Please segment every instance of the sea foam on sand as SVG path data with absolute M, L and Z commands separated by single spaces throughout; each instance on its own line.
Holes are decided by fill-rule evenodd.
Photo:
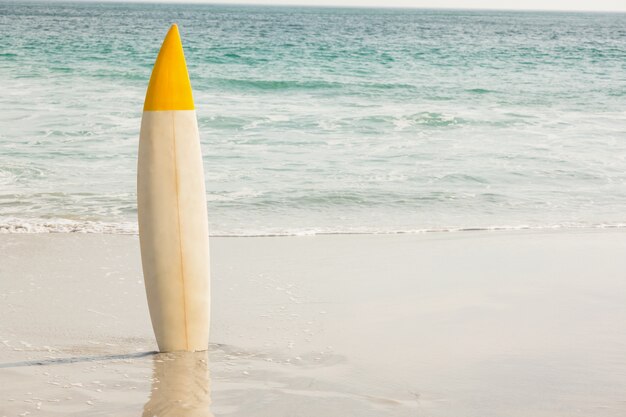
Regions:
M 626 279 L 626 233 L 621 230 L 478 232 L 404 235 L 354 235 L 212 239 L 212 324 L 210 353 L 157 354 L 146 303 L 136 236 L 87 234 L 0 234 L 0 416 L 201 416 L 418 416 L 623 416 L 626 412 Z

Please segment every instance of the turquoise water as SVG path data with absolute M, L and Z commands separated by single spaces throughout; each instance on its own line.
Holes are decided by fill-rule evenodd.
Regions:
M 204 155 L 211 233 L 238 235 L 366 232 L 400 232 L 486 228 L 617 226 L 626 225 L 626 18 L 625 14 L 346 9 L 241 6 L 0 2 L 0 231 L 136 231 L 135 174 L 141 110 L 150 70 L 169 24 L 179 23 L 194 90 Z

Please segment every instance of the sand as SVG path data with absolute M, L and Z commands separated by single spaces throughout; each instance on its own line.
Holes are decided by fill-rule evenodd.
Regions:
M 136 236 L 64 234 L 0 235 L 0 416 L 240 416 L 271 417 L 464 416 L 489 417 L 626 416 L 626 232 L 619 230 L 563 230 L 555 231 L 430 233 L 413 235 L 339 235 L 306 237 L 212 238 L 213 295 L 210 353 L 157 355 L 146 304 Z

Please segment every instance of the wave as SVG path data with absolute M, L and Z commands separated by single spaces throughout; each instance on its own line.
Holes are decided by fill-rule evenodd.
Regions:
M 210 237 L 283 237 L 306 236 L 350 235 L 408 235 L 429 233 L 455 233 L 480 232 L 532 231 L 567 230 L 622 229 L 626 229 L 626 223 L 617 223 L 615 224 L 595 224 L 591 225 L 577 224 L 561 224 L 537 226 L 524 225 L 465 227 L 435 228 L 422 228 L 402 230 L 339 230 L 335 231 L 329 230 L 309 230 L 274 232 L 238 233 L 211 233 Z
M 271 91 L 280 90 L 306 90 L 329 89 L 335 89 L 340 88 L 344 85 L 338 82 L 318 81 L 304 81 L 288 80 L 234 79 L 228 79 L 224 78 L 220 79 L 214 78 L 206 81 L 208 81 L 222 87 L 239 88 L 246 89 L 267 90 Z
M 404 83 L 366 82 L 345 82 L 321 80 L 296 80 L 282 79 L 278 80 L 264 79 L 224 78 L 206 78 L 199 81 L 203 86 L 214 86 L 238 89 L 266 90 L 270 91 L 283 90 L 333 90 L 351 88 L 354 94 L 366 94 L 372 90 L 388 90 L 417 91 L 420 89 L 416 85 Z
M 431 233 L 486 232 L 526 231 L 531 231 L 599 229 L 626 229 L 626 223 L 600 223 L 592 224 L 570 223 L 547 225 L 503 225 L 456 227 L 402 229 L 377 230 L 373 228 L 335 229 L 328 228 L 310 229 L 275 230 L 253 230 L 236 232 L 216 231 L 210 233 L 210 237 L 279 237 L 302 236 L 345 235 L 403 235 Z M 137 222 L 116 222 L 78 221 L 62 219 L 28 219 L 6 218 L 0 220 L 0 234 L 43 234 L 62 233 L 97 234 L 138 235 Z
M 475 94 L 483 94 L 494 93 L 497 91 L 488 89 L 480 88 L 472 88 L 474 89 L 470 89 L 466 90 L 467 92 Z
M 105 234 L 115 234 L 136 235 L 138 231 L 137 223 L 131 222 L 111 222 L 89 221 L 79 221 L 63 219 L 28 219 L 6 218 L 0 220 L 0 234 L 4 234 L 21 233 L 26 234 L 49 233 L 82 233 Z

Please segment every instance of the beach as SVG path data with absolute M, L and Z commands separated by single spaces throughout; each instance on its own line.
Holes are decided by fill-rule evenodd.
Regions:
M 566 230 L 469 232 L 370 235 L 326 235 L 295 237 L 212 237 L 212 314 L 210 348 L 208 354 L 157 354 L 145 297 L 137 235 L 81 234 L 0 234 L 0 304 L 0 416 L 321 416 L 595 416 L 623 416 L 626 411 L 626 331 L 622 323 L 626 322 L 626 233 L 619 229 L 570 229 Z
M 626 15 L 604 12 L 431 9 L 340 7 L 15 1 L 0 1 L 0 408 L 0 417 L 622 417 L 626 415 L 626 80 Z M 139 245 L 140 224 L 153 321 L 176 336 L 159 337 L 192 346 L 206 347 L 206 236 L 210 233 L 211 307 L 209 350 L 191 353 L 158 353 L 148 308 Z M 156 70 L 165 80 L 185 81 L 172 91 L 156 89 L 163 101 L 144 100 L 160 45 L 171 27 L 175 27 L 176 72 Z M 173 144 L 157 158 L 138 151 L 143 117 L 142 143 Z M 190 115 L 183 125 L 163 111 Z M 181 153 L 183 143 L 194 144 L 193 153 Z

